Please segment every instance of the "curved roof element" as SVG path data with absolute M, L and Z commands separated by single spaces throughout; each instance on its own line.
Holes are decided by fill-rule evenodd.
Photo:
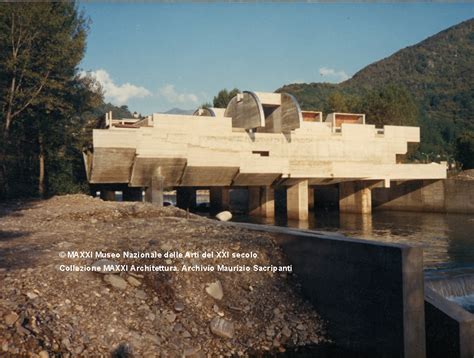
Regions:
M 286 93 L 282 93 L 281 96 L 281 112 L 282 132 L 288 132 L 297 128 L 300 128 L 303 121 L 303 118 L 300 106 L 296 99 L 293 95 Z
M 263 105 L 266 116 L 265 121 L 265 127 L 260 132 L 273 133 L 289 133 L 293 130 L 300 128 L 303 120 L 302 113 L 298 103 L 294 97 L 287 93 L 281 93 L 280 104 L 279 106 L 269 105 Z
M 248 129 L 264 127 L 265 125 L 265 117 L 262 105 L 256 93 L 249 91 L 244 91 L 244 92 L 233 97 L 226 108 L 225 115 L 227 117 L 232 117 L 232 127 Z
M 220 117 L 224 116 L 224 111 L 226 110 L 222 108 L 206 107 L 202 107 L 195 110 L 192 115 L 195 116 L 205 116 L 216 117 Z

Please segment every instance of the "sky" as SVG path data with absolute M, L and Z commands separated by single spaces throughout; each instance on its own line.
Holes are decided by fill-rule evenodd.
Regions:
M 382 59 L 403 48 L 414 44 L 444 29 L 474 17 L 474 3 L 406 3 L 402 4 L 384 3 L 257 3 L 169 3 L 83 2 L 78 5 L 91 20 L 86 52 L 79 68 L 94 77 L 102 84 L 106 100 L 116 105 L 128 105 L 130 109 L 145 115 L 174 108 L 193 109 L 206 102 L 211 102 L 214 95 L 222 88 L 272 92 L 285 84 L 307 82 L 326 82 L 337 83 L 347 79 L 369 64 Z

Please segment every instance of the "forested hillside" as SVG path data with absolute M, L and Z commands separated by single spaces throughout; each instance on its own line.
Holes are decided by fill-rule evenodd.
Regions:
M 358 72 L 350 79 L 339 84 L 315 83 L 286 85 L 277 90 L 294 94 L 304 109 L 322 110 L 326 112 L 335 111 L 351 111 L 367 113 L 367 120 L 372 123 L 381 124 L 413 124 L 422 126 L 422 143 L 418 151 L 433 158 L 452 158 L 456 149 L 456 141 L 474 130 L 474 18 L 443 31 L 415 45 L 402 49 L 389 57 L 368 66 Z

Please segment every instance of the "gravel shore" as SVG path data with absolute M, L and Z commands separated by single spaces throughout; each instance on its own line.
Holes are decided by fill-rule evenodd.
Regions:
M 281 353 L 288 349 L 327 342 L 324 324 L 312 306 L 302 298 L 297 280 L 281 250 L 273 241 L 271 234 L 222 225 L 215 221 L 194 215 L 173 207 L 158 208 L 146 203 L 105 202 L 83 195 L 66 195 L 43 201 L 19 201 L 0 205 L 0 356 L 51 357 L 195 357 L 258 356 Z

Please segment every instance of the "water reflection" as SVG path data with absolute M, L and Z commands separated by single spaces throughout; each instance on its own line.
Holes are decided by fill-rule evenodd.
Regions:
M 450 270 L 464 273 L 469 272 L 474 273 L 474 215 L 439 214 L 435 213 L 391 212 L 376 212 L 371 215 L 349 214 L 334 212 L 320 212 L 310 215 L 309 221 L 305 222 L 292 221 L 280 216 L 274 219 L 247 217 L 237 217 L 236 221 L 246 221 L 322 231 L 338 232 L 346 236 L 392 243 L 403 243 L 422 246 L 424 250 L 424 265 L 428 274 L 441 274 L 440 270 Z

